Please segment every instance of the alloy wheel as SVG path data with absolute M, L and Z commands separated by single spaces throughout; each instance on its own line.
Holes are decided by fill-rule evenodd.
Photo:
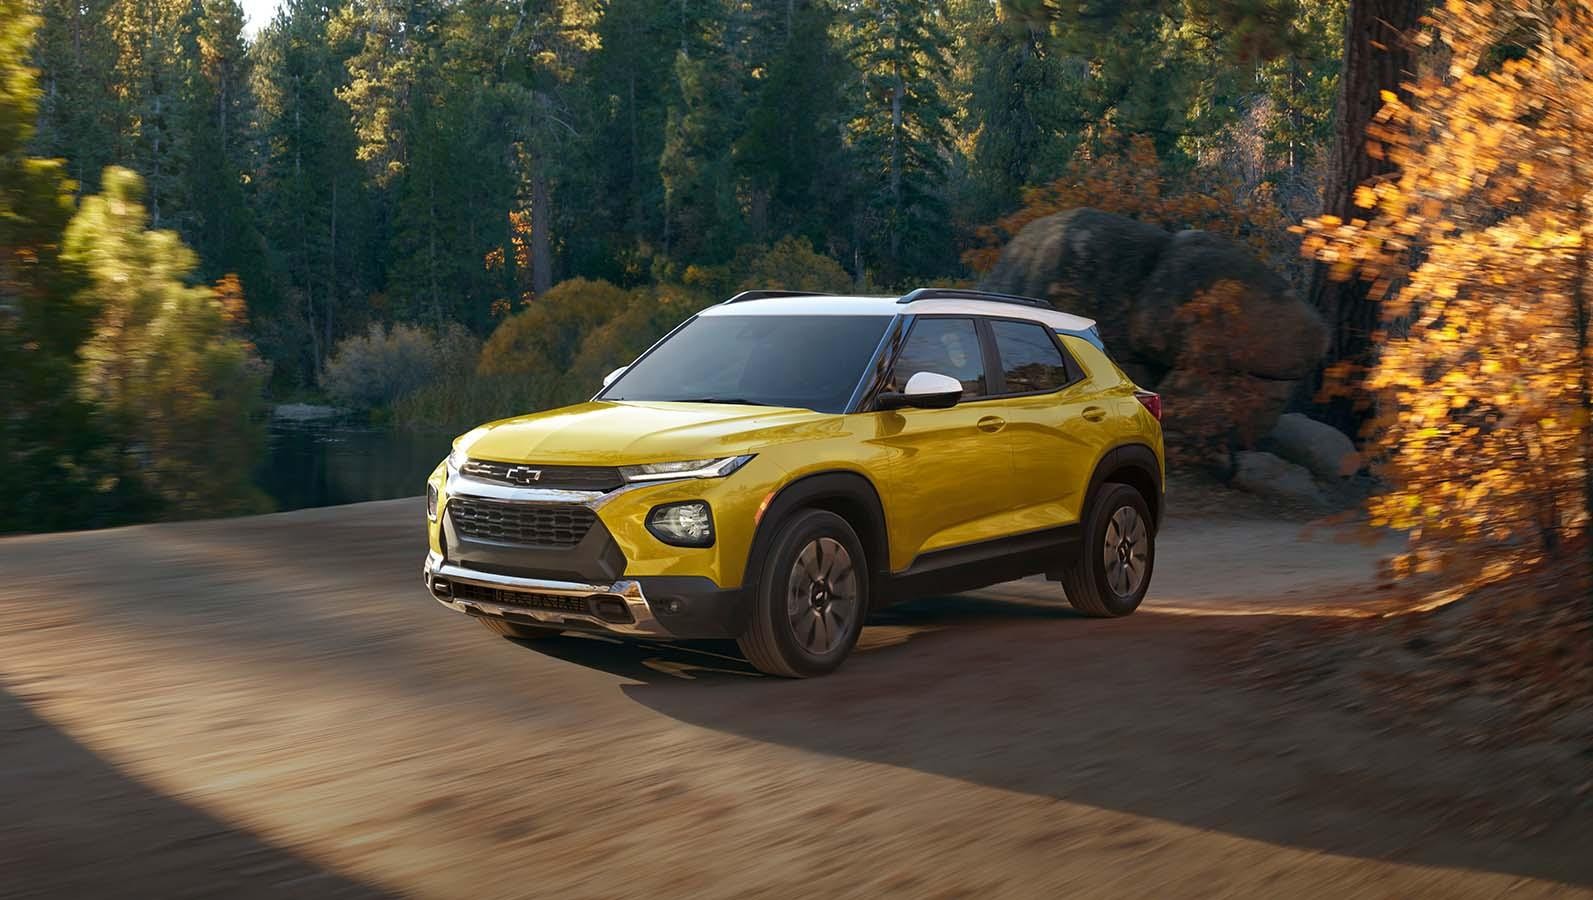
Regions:
M 1134 508 L 1124 505 L 1113 513 L 1108 523 L 1103 544 L 1103 559 L 1108 584 L 1119 597 L 1130 597 L 1140 588 L 1148 570 L 1148 530 L 1144 520 Z
M 809 542 L 795 558 L 788 580 L 787 609 L 794 638 L 809 652 L 822 656 L 841 645 L 859 613 L 858 575 L 850 555 L 841 543 L 830 537 L 819 537 Z

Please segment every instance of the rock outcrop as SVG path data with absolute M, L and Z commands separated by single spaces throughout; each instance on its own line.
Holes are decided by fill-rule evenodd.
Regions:
M 1313 504 L 1323 504 L 1327 499 L 1307 468 L 1286 461 L 1273 454 L 1259 451 L 1241 451 L 1235 455 L 1235 470 L 1232 480 L 1233 486 L 1260 495 Z
M 1237 383 L 1253 386 L 1258 408 L 1246 412 L 1245 431 L 1258 437 L 1270 431 L 1301 378 L 1311 371 L 1326 350 L 1327 328 L 1315 310 L 1300 299 L 1285 280 L 1243 248 L 1221 236 L 1199 231 L 1172 232 L 1126 217 L 1082 207 L 1033 221 L 1015 236 L 981 286 L 986 289 L 1049 298 L 1058 308 L 1095 319 L 1119 364 L 1142 385 L 1167 393 L 1169 409 L 1176 412 L 1178 395 L 1197 396 L 1211 388 L 1208 372 L 1222 372 L 1225 391 Z M 1179 313 L 1189 302 L 1220 283 L 1227 283 L 1233 307 L 1220 324 L 1192 323 Z M 1192 331 L 1202 327 L 1198 359 L 1189 359 Z
M 1360 467 L 1360 457 L 1350 439 L 1337 429 L 1298 413 L 1290 413 L 1280 416 L 1268 437 L 1268 443 L 1283 458 L 1304 467 L 1320 478 L 1332 481 L 1353 475 Z

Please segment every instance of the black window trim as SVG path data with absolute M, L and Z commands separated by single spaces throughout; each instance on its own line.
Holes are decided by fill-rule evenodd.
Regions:
M 993 357 L 997 363 L 1003 392 L 988 399 L 1006 399 L 1029 396 L 1037 396 L 1058 393 L 1083 381 L 1086 377 L 1082 367 L 1068 350 L 1054 329 L 1045 323 L 1030 319 L 1015 317 L 981 315 L 981 332 L 987 335 Z M 1060 354 L 1068 380 L 1054 388 L 1028 391 L 1006 391 L 1005 366 L 999 351 L 999 344 L 989 323 L 998 321 L 1013 322 L 1039 328 L 1046 333 Z
M 985 342 L 985 329 L 981 323 L 981 316 L 967 313 L 935 313 L 931 314 L 915 314 L 901 317 L 905 323 L 900 339 L 892 349 L 892 355 L 882 377 L 874 387 L 863 408 L 872 411 L 874 400 L 882 387 L 890 382 L 902 351 L 910 340 L 918 321 L 922 319 L 949 319 L 969 321 L 973 325 L 981 353 L 982 381 L 986 392 L 992 387 L 989 352 Z M 964 403 L 980 402 L 993 397 L 988 392 L 959 402 Z
M 902 330 L 899 340 L 889 347 L 890 359 L 882 374 L 864 393 L 856 407 L 856 412 L 877 412 L 873 403 L 883 387 L 892 377 L 901 352 L 919 319 L 971 319 L 975 324 L 985 365 L 984 378 L 987 390 L 998 385 L 992 384 L 992 370 L 1002 392 L 985 394 L 959 401 L 958 405 L 1059 393 L 1086 380 L 1088 375 L 1066 347 L 1052 327 L 1043 322 L 1028 318 L 952 312 L 942 313 L 919 313 L 900 316 Z M 1061 355 L 1069 377 L 1068 381 L 1052 389 L 1015 392 L 1006 392 L 1005 372 L 990 322 L 1007 321 L 1038 327 L 1048 334 Z M 996 369 L 990 369 L 993 360 Z

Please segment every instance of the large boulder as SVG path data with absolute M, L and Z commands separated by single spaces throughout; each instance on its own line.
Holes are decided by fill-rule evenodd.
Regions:
M 1325 503 L 1325 497 L 1307 469 L 1284 460 L 1270 453 L 1255 451 L 1241 451 L 1235 455 L 1235 471 L 1231 482 L 1237 488 L 1260 495 L 1313 504 Z
M 1175 233 L 1133 219 L 1083 207 L 1035 220 L 1015 236 L 981 286 L 989 290 L 1049 298 L 1058 308 L 1095 319 L 1113 356 L 1141 384 L 1169 394 L 1169 416 L 1182 405 L 1194 416 L 1211 416 L 1214 399 L 1243 445 L 1268 434 L 1298 385 L 1325 353 L 1329 333 L 1320 315 L 1293 291 L 1287 281 L 1238 244 L 1218 235 L 1193 230 Z
M 1279 417 L 1268 438 L 1271 446 L 1285 459 L 1305 467 L 1318 477 L 1331 480 L 1352 475 L 1360 468 L 1360 457 L 1350 439 L 1337 429 L 1298 413 L 1289 413 Z
M 1201 341 L 1203 351 L 1214 348 L 1223 355 L 1205 364 L 1270 379 L 1297 380 L 1308 374 L 1326 351 L 1328 331 L 1316 309 L 1301 301 L 1283 278 L 1240 247 L 1221 236 L 1194 230 L 1173 234 L 1128 312 L 1128 344 L 1134 355 L 1170 367 L 1178 365 L 1190 331 L 1201 324 L 1188 322 L 1178 313 L 1192 299 L 1223 284 L 1233 306 L 1218 319 L 1228 339 Z
M 981 286 L 988 290 L 1050 299 L 1060 309 L 1097 320 L 1109 347 L 1126 348 L 1129 313 L 1172 235 L 1163 229 L 1133 219 L 1088 208 L 1079 208 L 1038 219 L 1023 228 L 1009 243 Z

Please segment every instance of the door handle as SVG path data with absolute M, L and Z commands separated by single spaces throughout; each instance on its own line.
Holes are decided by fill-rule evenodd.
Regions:
M 1086 420 L 1093 422 L 1098 422 L 1103 420 L 1106 416 L 1106 412 L 1103 408 L 1096 406 L 1089 406 L 1084 408 L 1081 414 Z
M 999 432 L 1006 424 L 1004 419 L 996 416 L 986 416 L 979 419 L 976 424 L 979 430 L 990 433 Z

